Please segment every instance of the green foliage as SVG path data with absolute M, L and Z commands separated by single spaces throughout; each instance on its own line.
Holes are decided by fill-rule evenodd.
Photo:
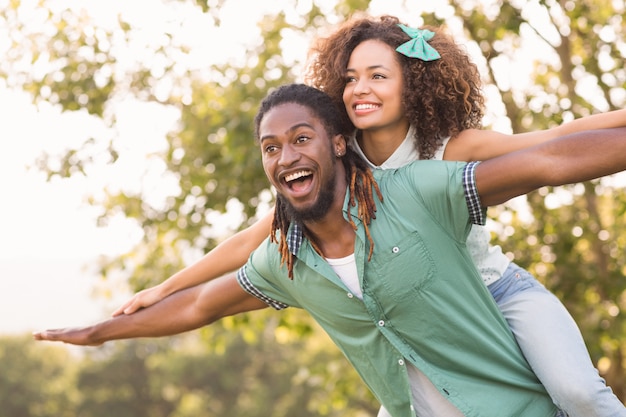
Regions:
M 51 103 L 60 105 L 66 110 L 71 111 L 85 109 L 91 113 L 102 116 L 107 102 L 111 97 L 117 85 L 112 75 L 114 60 L 111 54 L 112 34 L 99 27 L 95 27 L 87 16 L 65 10 L 56 10 L 46 7 L 40 7 L 27 24 L 20 20 L 19 12 L 23 7 L 18 2 L 2 12 L 6 25 L 13 28 L 9 33 L 12 46 L 9 50 L 7 58 L 0 66 L 0 74 L 7 80 L 9 85 L 19 85 L 22 89 L 31 93 L 36 101 L 44 100 Z M 31 67 L 11 64 L 17 61 L 22 63 L 27 60 L 39 71 L 32 71 Z
M 69 353 L 58 346 L 35 346 L 29 336 L 17 337 L 6 337 L 0 337 L 0 361 L 2 368 L 0 375 L 0 404 L 2 404 L 2 415 L 14 417 L 72 417 L 76 416 L 71 407 L 77 396 L 75 385 L 76 366 L 71 362 Z
M 148 45 L 157 65 L 137 58 L 130 65 L 116 54 L 135 40 L 136 28 L 121 15 L 114 25 L 104 28 L 78 9 L 56 9 L 50 1 L 41 0 L 39 10 L 28 25 L 19 19 L 21 3 L 14 0 L 0 17 L 0 24 L 6 25 L 11 48 L 0 64 L 0 77 L 6 85 L 30 92 L 35 103 L 49 102 L 67 112 L 82 111 L 100 117 L 115 133 L 117 124 L 111 107 L 128 96 L 179 110 L 179 125 L 169 133 L 167 149 L 158 154 L 179 187 L 162 205 L 151 204 L 144 191 L 108 191 L 106 199 L 92 202 L 103 209 L 102 224 L 121 213 L 142 228 L 144 238 L 128 253 L 102 262 L 102 275 L 125 272 L 135 290 L 156 284 L 182 267 L 185 254 L 210 251 L 224 236 L 215 235 L 213 227 L 223 220 L 212 217 L 239 201 L 242 207 L 240 229 L 250 224 L 267 193 L 267 184 L 253 140 L 252 121 L 258 104 L 270 88 L 299 79 L 301 67 L 285 58 L 282 45 L 292 37 L 300 36 L 310 39 L 334 22 L 370 6 L 368 0 L 341 0 L 323 13 L 320 1 L 303 12 L 304 2 L 293 1 L 293 8 L 259 20 L 262 37 L 247 44 L 237 62 L 214 64 L 200 70 L 182 66 L 188 47 L 168 31 Z M 289 415 L 298 405 L 316 415 L 339 415 L 342 406 L 373 411 L 369 397 L 360 405 L 363 386 L 309 320 L 298 312 L 286 312 L 278 318 L 265 312 L 223 320 L 221 325 L 201 330 L 207 351 L 179 357 L 162 345 L 128 345 L 112 353 L 104 367 L 103 357 L 85 365 L 76 383 L 90 396 L 81 400 L 81 413 L 96 412 L 111 403 L 107 415 L 132 415 L 133 399 L 155 415 L 190 416 L 203 415 L 204 409 L 222 415 L 254 416 L 254 404 L 282 409 L 273 415 Z M 485 87 L 497 92 L 496 105 L 501 101 L 514 132 L 544 129 L 591 113 L 624 107 L 626 79 L 624 68 L 624 11 L 610 1 L 448 1 L 455 18 L 439 12 L 421 14 L 425 24 L 461 23 L 464 42 L 477 47 L 485 61 Z M 489 211 L 496 226 L 495 236 L 522 266 L 527 267 L 565 303 L 579 325 L 602 374 L 620 397 L 626 399 L 626 339 L 624 262 L 626 197 L 622 186 L 590 184 L 541 190 L 527 196 L 533 221 L 528 224 L 520 213 L 502 206 Z M 97 160 L 115 166 L 125 150 L 112 134 L 102 146 L 95 137 L 61 155 L 43 155 L 39 163 L 49 176 L 87 175 Z M 510 79 L 523 43 L 531 35 L 543 42 L 541 52 L 530 58 L 533 67 L 528 85 L 517 85 Z M 36 406 L 17 396 L 6 397 L 14 416 L 65 415 L 67 407 L 42 403 Z M 219 25 L 221 21 L 220 8 L 230 0 L 186 1 L 164 2 L 170 5 L 192 5 L 194 12 Z M 38 388 L 54 397 L 54 404 L 77 400 L 72 389 L 59 392 L 52 381 Z M 64 387 L 72 386 L 72 375 L 55 369 L 47 381 L 61 380 Z M 548 207 L 545 202 L 566 195 L 567 203 Z M 18 384 L 17 379 L 0 373 L 2 384 Z M 33 356 L 33 369 L 44 370 L 46 365 Z M 24 381 L 32 381 L 34 371 L 26 369 Z M 36 383 L 22 387 L 31 396 Z M 138 354 L 138 349 L 150 349 L 149 357 Z M 420 2 L 403 2 L 408 8 Z M 171 86 L 164 95 L 163 83 Z
M 99 348 L 83 348 L 80 356 L 70 355 L 63 347 L 34 342 L 26 337 L 7 337 L 0 339 L 0 359 L 4 365 L 0 376 L 0 397 L 3 407 L 3 415 L 14 417 L 103 417 L 107 416 L 134 417 L 215 417 L 227 415 L 246 417 L 280 417 L 301 416 L 359 417 L 374 414 L 379 407 L 363 384 L 354 383 L 356 374 L 343 357 L 325 336 L 285 340 L 278 344 L 274 333 L 278 328 L 270 323 L 252 346 L 238 333 L 218 325 L 211 326 L 212 336 L 224 342 L 221 348 L 215 350 L 212 341 L 201 341 L 196 333 L 171 338 L 114 342 Z

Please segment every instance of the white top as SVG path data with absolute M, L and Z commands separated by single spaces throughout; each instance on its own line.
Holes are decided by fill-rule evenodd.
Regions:
M 326 258 L 326 260 L 350 291 L 354 295 L 361 299 L 363 298 L 361 287 L 359 282 L 354 253 L 343 258 Z
M 491 236 L 489 231 L 485 226 L 473 225 L 471 229 L 466 242 L 468 250 L 483 279 L 485 285 L 489 285 L 501 278 L 511 261 L 502 251 L 500 246 L 490 244 Z M 379 166 L 377 166 L 367 159 L 354 136 L 350 137 L 349 144 L 368 164 L 373 169 L 395 169 L 419 159 L 419 153 L 414 144 L 415 129 L 411 126 L 404 140 L 391 156 Z M 438 160 L 442 160 L 445 149 L 450 138 L 446 138 L 432 159 Z

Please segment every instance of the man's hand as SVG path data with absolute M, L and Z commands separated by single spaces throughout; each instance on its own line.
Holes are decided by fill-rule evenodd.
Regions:
M 155 303 L 132 314 L 122 314 L 90 326 L 48 330 L 34 333 L 35 340 L 57 341 L 84 346 L 97 346 L 107 341 L 132 338 L 169 336 L 196 329 L 209 324 L 224 317 L 267 307 L 267 304 L 245 292 L 239 285 L 234 274 L 230 274 L 197 286 L 176 292 Z
M 76 327 L 74 328 L 54 329 L 38 332 L 34 332 L 33 336 L 35 340 L 44 341 L 55 341 L 84 346 L 98 346 L 102 344 L 102 342 L 94 342 L 90 340 L 91 327 Z

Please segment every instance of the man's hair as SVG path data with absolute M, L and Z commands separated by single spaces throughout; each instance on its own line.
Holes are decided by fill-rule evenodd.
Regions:
M 337 109 L 331 98 L 327 94 L 312 87 L 301 84 L 289 84 L 280 87 L 271 92 L 262 102 L 259 110 L 255 118 L 255 140 L 259 141 L 259 128 L 264 116 L 273 108 L 281 104 L 293 103 L 307 107 L 322 124 L 329 139 L 338 134 L 347 135 L 351 129 L 351 124 L 346 122 L 346 118 Z M 346 174 L 346 179 L 349 186 L 349 201 L 348 220 L 356 231 L 357 227 L 352 218 L 351 207 L 357 207 L 357 217 L 363 222 L 370 246 L 368 260 L 372 257 L 374 243 L 370 235 L 368 226 L 375 216 L 376 208 L 373 192 L 376 191 L 379 199 L 383 200 L 381 193 L 371 171 L 363 159 L 348 146 L 345 153 L 341 158 Z M 289 250 L 287 239 L 288 230 L 293 220 L 289 215 L 281 198 L 277 200 L 270 235 L 270 240 L 278 244 L 281 255 L 281 265 L 287 264 L 289 278 L 293 279 L 293 268 L 295 257 Z M 315 242 L 308 234 L 306 228 L 302 224 L 304 233 L 307 237 L 315 250 L 323 256 Z M 281 238 L 277 238 L 278 231 Z
M 340 112 L 327 94 L 319 90 L 304 84 L 286 84 L 275 89 L 265 97 L 261 104 L 255 119 L 255 138 L 258 143 L 259 139 L 259 127 L 262 120 L 266 113 L 273 108 L 279 105 L 287 103 L 295 103 L 307 107 L 319 120 L 323 125 L 328 136 L 332 137 L 338 134 L 346 136 L 350 134 L 354 129 L 347 116 Z

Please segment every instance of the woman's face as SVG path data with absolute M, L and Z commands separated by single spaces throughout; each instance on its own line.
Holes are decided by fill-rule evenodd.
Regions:
M 402 104 L 403 79 L 401 66 L 397 59 L 395 50 L 384 42 L 376 40 L 368 40 L 361 43 L 355 48 L 350 56 L 346 71 L 346 82 L 343 94 L 343 101 L 352 123 L 360 130 L 369 131 L 384 129 L 408 129 L 408 124 Z

